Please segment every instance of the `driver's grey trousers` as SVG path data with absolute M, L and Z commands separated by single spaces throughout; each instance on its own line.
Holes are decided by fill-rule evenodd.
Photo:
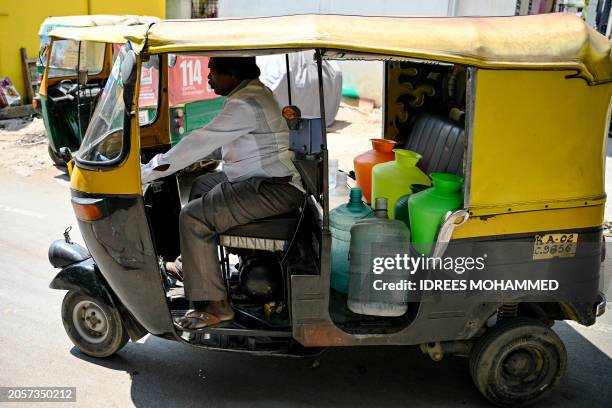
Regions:
M 191 201 L 181 209 L 179 220 L 180 240 L 185 293 L 186 298 L 192 301 L 207 301 L 223 300 L 227 298 L 218 255 L 217 234 L 237 226 L 259 219 L 286 213 L 298 208 L 303 202 L 304 194 L 285 179 L 261 178 L 253 178 L 242 181 L 230 183 L 223 172 L 215 172 L 198 177 L 194 182 L 192 188 Z

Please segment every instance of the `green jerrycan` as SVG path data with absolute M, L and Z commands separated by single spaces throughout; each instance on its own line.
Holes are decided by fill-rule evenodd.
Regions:
M 372 174 L 372 200 L 383 197 L 387 199 L 388 207 L 388 215 L 390 219 L 395 219 L 395 212 L 394 212 L 396 201 L 401 197 L 412 192 L 411 187 L 412 184 L 431 185 L 429 177 L 416 166 L 421 157 L 419 153 L 404 149 L 394 149 L 395 157 L 394 161 L 378 164 L 373 167 Z
M 453 211 L 457 209 L 462 205 L 463 201 L 462 189 L 463 185 L 463 178 L 454 174 L 446 173 L 432 173 L 433 187 L 423 191 L 411 195 L 408 200 L 409 220 L 413 246 L 419 254 L 427 255 L 431 254 L 438 230 L 443 221 L 448 211 Z

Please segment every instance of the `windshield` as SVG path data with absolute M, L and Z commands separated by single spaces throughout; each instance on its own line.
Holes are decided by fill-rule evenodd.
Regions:
M 57 77 L 73 76 L 76 75 L 77 65 L 77 60 L 79 53 L 79 42 L 72 40 L 56 40 L 53 44 L 51 52 L 51 57 L 49 62 L 48 77 L 52 78 Z M 103 68 L 105 53 L 105 44 L 101 43 L 87 42 L 81 42 L 79 70 L 87 70 L 89 75 L 94 75 L 100 73 Z
M 111 72 L 99 102 L 97 105 L 77 156 L 82 160 L 91 161 L 103 162 L 112 160 L 120 155 L 123 142 L 123 131 L 125 111 L 123 96 L 124 87 L 121 77 L 121 65 L 126 52 L 126 47 L 123 46 L 118 57 L 115 61 Z

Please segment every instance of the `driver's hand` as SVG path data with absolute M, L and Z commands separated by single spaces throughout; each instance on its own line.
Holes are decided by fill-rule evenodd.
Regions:
M 147 184 L 160 177 L 163 176 L 163 172 L 169 168 L 171 164 L 163 163 L 163 154 L 156 154 L 149 162 L 145 164 L 141 164 L 141 182 L 143 185 Z

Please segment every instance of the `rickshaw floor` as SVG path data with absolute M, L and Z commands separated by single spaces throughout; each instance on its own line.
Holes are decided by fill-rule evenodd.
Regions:
M 286 313 L 273 314 L 268 317 L 265 316 L 263 309 L 263 305 L 253 304 L 247 305 L 241 304 L 243 305 L 233 305 L 235 316 L 232 324 L 233 328 L 257 330 L 290 330 L 291 326 L 290 326 L 288 317 Z M 171 312 L 172 318 L 183 317 L 189 309 L 173 309 Z
M 409 308 L 408 312 L 401 316 L 397 317 L 384 317 L 363 315 L 352 312 L 347 305 L 347 295 L 336 291 L 330 288 L 330 303 L 329 308 L 330 316 L 333 322 L 344 331 L 351 334 L 392 334 L 400 331 L 409 325 L 416 315 L 416 307 Z

